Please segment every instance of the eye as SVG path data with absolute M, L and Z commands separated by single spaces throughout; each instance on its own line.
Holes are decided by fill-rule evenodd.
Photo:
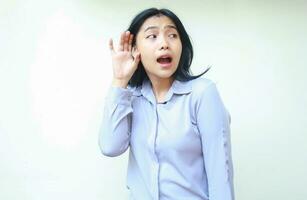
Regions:
M 156 38 L 156 35 L 152 34 L 150 35 L 149 35 L 145 38 Z
M 178 35 L 174 33 L 175 34 L 173 34 L 168 35 L 172 38 L 177 38 Z

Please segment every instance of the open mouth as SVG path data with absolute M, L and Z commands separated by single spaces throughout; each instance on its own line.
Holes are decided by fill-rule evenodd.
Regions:
M 163 56 L 157 59 L 157 61 L 158 63 L 163 64 L 167 64 L 171 63 L 172 59 L 170 56 Z

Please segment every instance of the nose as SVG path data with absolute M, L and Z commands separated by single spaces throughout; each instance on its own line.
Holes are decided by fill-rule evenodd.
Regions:
M 160 46 L 160 50 L 164 49 L 168 49 L 169 47 L 168 43 L 164 37 L 161 37 Z

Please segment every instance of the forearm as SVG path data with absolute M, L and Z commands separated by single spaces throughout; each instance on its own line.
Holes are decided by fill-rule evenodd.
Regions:
M 131 113 L 133 112 L 131 104 L 131 98 L 132 92 L 127 89 L 111 86 L 108 93 L 104 107 L 102 124 L 100 128 L 99 135 L 99 144 L 101 151 L 104 155 L 113 157 L 120 155 L 125 152 L 129 145 L 131 124 Z

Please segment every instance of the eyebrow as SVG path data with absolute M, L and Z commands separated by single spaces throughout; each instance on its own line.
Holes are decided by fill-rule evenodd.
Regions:
M 158 29 L 158 26 L 151 26 L 147 27 L 144 31 L 145 32 L 151 29 Z M 177 30 L 176 26 L 172 25 L 166 25 L 164 28 L 164 29 L 169 28 L 171 28 Z

